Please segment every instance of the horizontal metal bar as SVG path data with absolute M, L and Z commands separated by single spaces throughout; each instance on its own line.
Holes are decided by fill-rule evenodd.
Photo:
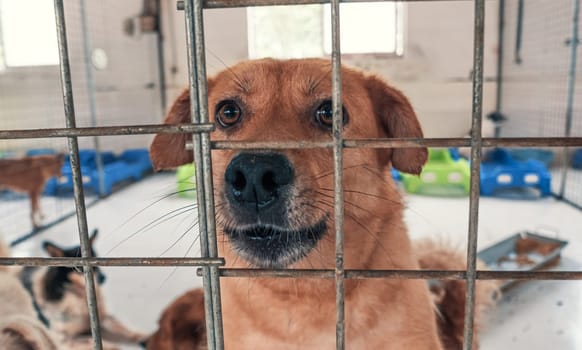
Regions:
M 163 133 L 166 134 L 189 133 L 200 133 L 214 131 L 214 124 L 208 123 L 206 124 L 189 124 L 167 125 L 163 124 L 157 125 L 116 126 L 96 127 L 68 128 L 37 129 L 21 130 L 0 130 L 0 139 L 28 139 L 41 138 L 64 137 L 101 136 L 153 134 Z
M 266 6 L 297 5 L 322 4 L 327 4 L 331 2 L 328 0 L 206 0 L 203 4 L 204 8 L 212 9 L 219 8 L 247 7 Z M 382 2 L 388 0 L 340 0 L 340 2 L 345 3 L 372 2 Z M 400 2 L 428 2 L 447 1 L 449 0 L 397 0 Z M 184 10 L 184 1 L 177 1 L 177 10 Z M 457 1 L 470 1 L 468 0 L 454 0 Z
M 426 279 L 459 280 L 466 279 L 467 275 L 465 270 L 345 270 L 345 278 L 352 279 L 375 279 L 379 278 L 402 279 Z M 331 279 L 335 279 L 335 270 L 295 269 L 254 269 L 220 268 L 220 277 L 290 278 L 310 278 Z M 476 273 L 476 278 L 482 280 L 582 280 L 582 271 L 492 271 L 478 270 Z M 196 274 L 201 275 L 200 268 Z
M 223 266 L 225 262 L 223 258 L 155 258 L 135 257 L 113 258 L 96 258 L 92 257 L 88 258 L 44 258 L 24 257 L 20 258 L 14 257 L 6 258 L 2 257 L 0 260 L 0 266 L 63 266 L 67 267 L 84 266 L 134 266 L 139 267 L 162 266 Z
M 153 125 L 64 128 L 17 130 L 0 130 L 0 139 L 27 139 L 65 137 L 104 136 L 155 134 L 203 133 L 214 131 L 214 124 L 210 123 L 203 124 Z M 471 140 L 467 138 L 380 138 L 376 139 L 344 139 L 344 148 L 405 148 L 428 147 L 470 147 Z M 302 149 L 333 148 L 333 141 L 274 141 L 270 142 L 252 141 L 211 141 L 212 149 Z M 536 146 L 555 147 L 582 147 L 582 137 L 546 137 L 540 138 L 524 137 L 522 138 L 483 138 L 483 147 L 532 147 Z
M 345 148 L 405 148 L 428 147 L 470 147 L 471 143 L 471 139 L 467 138 L 395 138 L 391 139 L 382 138 L 378 139 L 344 139 L 343 143 Z M 212 144 L 213 149 L 300 149 L 333 148 L 333 141 L 278 141 L 266 142 L 244 141 L 213 141 Z M 498 146 L 511 147 L 530 147 L 534 146 L 557 147 L 578 147 L 582 146 L 582 137 L 571 137 L 567 138 L 555 137 L 547 138 L 484 138 L 482 143 L 483 147 L 494 147 Z

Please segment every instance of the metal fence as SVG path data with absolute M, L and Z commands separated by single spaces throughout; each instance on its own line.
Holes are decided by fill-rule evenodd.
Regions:
M 142 16 L 151 16 L 152 11 L 146 13 L 141 1 L 121 1 L 109 0 L 99 1 L 80 0 L 64 2 L 68 31 L 69 57 L 75 94 L 76 121 L 78 126 L 91 127 L 129 123 L 155 123 L 159 121 L 164 111 L 165 96 L 162 52 L 159 27 L 145 31 L 130 33 L 117 23 L 125 23 L 136 18 L 136 13 Z M 22 66 L 0 67 L 0 130 L 15 130 L 29 128 L 65 127 L 59 79 L 58 65 Z M 74 202 L 69 186 L 59 186 L 50 196 L 42 196 L 41 206 L 46 217 L 41 227 L 33 227 L 28 218 L 29 206 L 24 196 L 10 192 L 2 193 L 0 204 L 0 224 L 3 228 L 4 238 L 14 246 L 75 214 Z M 0 153 L 2 157 L 12 158 L 25 153 L 29 155 L 35 152 L 63 152 L 67 149 L 66 138 L 46 137 L 37 133 L 34 143 L 29 139 L 16 139 L 17 132 L 10 137 L 0 140 Z M 53 4 L 51 0 L 38 1 L 43 7 L 36 9 L 35 16 L 20 17 L 28 5 L 14 6 L 18 2 L 6 1 L 0 7 L 0 18 L 9 16 L 30 27 L 31 33 L 50 32 L 48 25 L 54 26 Z M 128 149 L 144 147 L 148 144 L 150 135 L 122 138 L 111 136 L 107 130 L 79 140 L 79 146 L 83 149 L 94 149 L 98 154 L 102 144 L 109 151 L 117 152 Z M 86 197 L 88 204 L 99 200 L 98 195 L 107 195 L 103 187 L 104 178 L 101 157 L 95 157 L 96 174 L 101 182 L 100 190 L 91 191 Z M 19 34 L 12 24 L 0 23 L 2 41 L 10 30 L 12 40 Z M 20 39 L 22 48 L 34 47 L 37 43 Z M 44 51 L 36 49 L 34 56 L 43 56 Z M 36 16 L 40 13 L 43 21 L 35 23 Z M 56 31 L 53 36 L 56 45 Z M 151 3 L 160 0 L 147 0 Z
M 579 31 L 580 0 L 574 0 L 550 2 L 541 0 L 501 1 L 500 16 L 503 20 L 503 25 L 499 39 L 501 52 L 499 63 L 500 73 L 498 77 L 501 87 L 497 103 L 498 109 L 509 118 L 501 128 L 502 136 L 546 137 L 551 136 L 582 136 L 582 91 L 579 86 L 582 67 L 577 63 L 580 44 Z M 571 149 L 556 150 L 556 160 L 553 170 L 553 191 L 556 196 L 582 209 L 582 172 L 572 169 L 570 162 Z
M 84 272 L 95 349 L 102 349 L 99 321 L 92 266 L 199 266 L 203 277 L 209 349 L 223 349 L 223 339 L 220 291 L 220 277 L 255 276 L 278 278 L 300 277 L 305 278 L 333 278 L 336 282 L 336 304 L 337 310 L 336 349 L 345 349 L 344 302 L 344 279 L 381 278 L 410 279 L 462 279 L 467 281 L 464 349 L 472 349 L 475 282 L 479 279 L 528 279 L 565 280 L 582 279 L 582 272 L 505 272 L 476 270 L 477 229 L 479 206 L 479 188 L 481 148 L 487 146 L 540 146 L 553 147 L 582 146 L 582 137 L 506 138 L 482 139 L 481 134 L 483 63 L 484 0 L 475 0 L 474 25 L 474 63 L 472 113 L 472 134 L 470 139 L 459 138 L 443 139 L 393 139 L 351 140 L 342 138 L 340 49 L 339 44 L 339 0 L 332 0 L 333 51 L 332 55 L 333 103 L 333 140 L 329 142 L 298 143 L 232 142 L 211 142 L 209 136 L 213 129 L 208 117 L 203 24 L 203 8 L 320 3 L 328 1 L 312 0 L 287 1 L 267 0 L 233 1 L 229 0 L 209 0 L 205 2 L 194 0 L 179 1 L 178 8 L 185 10 L 186 18 L 192 124 L 165 126 L 160 125 L 77 128 L 76 123 L 63 0 L 55 0 L 56 22 L 58 32 L 61 79 L 67 128 L 55 129 L 8 131 L 0 131 L 0 139 L 67 137 L 75 187 L 75 199 L 82 258 L 0 258 L 0 265 L 81 266 Z M 427 146 L 443 147 L 456 146 L 471 146 L 471 182 L 467 256 L 467 270 L 457 271 L 378 270 L 371 271 L 345 270 L 343 261 L 344 247 L 342 185 L 342 149 L 357 147 L 388 148 L 420 147 Z M 313 270 L 223 269 L 224 260 L 218 256 L 214 210 L 211 159 L 211 149 L 238 148 L 268 149 L 279 148 L 323 148 L 333 148 L 334 162 L 336 264 L 334 270 Z M 122 135 L 152 133 L 193 133 L 193 149 L 197 172 L 198 199 L 199 211 L 201 258 L 95 258 L 91 257 L 78 151 L 78 138 L 97 135 Z

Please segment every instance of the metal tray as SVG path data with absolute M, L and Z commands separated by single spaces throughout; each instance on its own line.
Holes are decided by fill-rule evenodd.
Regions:
M 489 270 L 496 271 L 533 271 L 542 269 L 558 261 L 562 250 L 569 242 L 529 232 L 522 232 L 507 238 L 479 252 L 476 256 L 486 264 Z M 517 281 L 508 280 L 503 282 L 501 286 L 502 290 Z

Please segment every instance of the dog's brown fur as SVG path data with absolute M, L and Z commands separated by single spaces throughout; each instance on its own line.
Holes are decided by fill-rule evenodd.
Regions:
M 211 135 L 211 140 L 250 141 L 304 141 L 331 140 L 331 133 L 313 124 L 313 111 L 321 101 L 331 99 L 331 67 L 327 61 L 314 59 L 281 61 L 267 59 L 241 63 L 208 80 L 210 116 L 213 122 L 217 104 L 224 99 L 236 100 L 244 109 L 242 122 L 235 127 L 227 129 L 218 127 Z M 222 278 L 225 345 L 227 349 L 330 349 L 335 347 L 335 286 L 333 280 L 303 279 L 270 279 Z M 418 174 L 428 156 L 425 148 L 393 149 L 344 149 L 343 179 L 345 214 L 345 269 L 416 269 L 420 267 L 412 248 L 403 220 L 403 202 L 389 175 L 390 164 L 401 171 Z M 367 280 L 345 281 L 346 349 L 442 349 L 434 309 L 426 282 L 421 280 Z M 422 137 L 422 132 L 411 105 L 403 94 L 376 77 L 348 68 L 342 68 L 342 96 L 349 118 L 344 128 L 344 136 L 350 139 L 416 137 Z M 297 149 L 278 151 L 289 159 L 295 170 L 293 205 L 289 212 L 289 222 L 298 227 L 313 225 L 320 218 L 333 218 L 333 172 L 332 151 L 328 149 Z M 217 205 L 220 256 L 224 256 L 228 267 L 249 267 L 249 263 L 241 258 L 229 244 L 229 238 L 224 232 L 225 225 L 237 225 L 224 195 L 226 167 L 239 152 L 233 150 L 213 151 L 213 180 L 216 185 L 215 197 Z M 192 155 L 184 146 L 191 136 L 161 134 L 154 139 L 150 153 L 156 169 L 175 167 L 192 161 Z M 318 269 L 334 269 L 335 257 L 333 220 L 327 220 L 328 230 L 308 256 L 292 264 L 289 268 Z M 185 91 L 175 102 L 165 120 L 167 124 L 190 123 L 189 93 Z
M 147 342 L 148 349 L 154 349 L 193 350 L 199 350 L 206 349 L 206 332 L 204 302 L 204 296 L 202 290 L 196 289 L 184 294 L 169 305 L 162 314 L 159 321 L 159 329 Z
M 466 282 L 462 280 L 444 280 L 442 281 L 430 281 L 430 288 L 437 310 L 437 321 L 439 329 L 439 335 L 445 349 L 452 350 L 463 350 L 463 334 L 464 326 Z M 414 242 L 413 248 L 422 269 L 437 270 L 466 270 L 466 261 L 464 251 L 452 248 L 450 244 L 429 239 L 424 239 Z M 496 302 L 500 296 L 499 282 L 491 280 L 477 281 L 476 288 L 476 297 L 474 327 L 475 334 L 477 334 L 482 326 L 483 320 L 486 313 Z M 478 337 L 473 337 L 473 349 L 478 349 Z M 478 262 L 478 269 L 486 269 L 484 263 Z
M 61 168 L 64 160 L 64 156 L 60 154 L 58 155 L 45 155 L 21 158 L 19 159 L 0 159 L 0 187 L 4 187 L 16 191 L 25 193 L 29 195 L 31 206 L 31 211 L 30 216 L 33 227 L 38 228 L 43 215 L 39 204 L 39 200 L 47 180 L 53 177 L 61 175 Z

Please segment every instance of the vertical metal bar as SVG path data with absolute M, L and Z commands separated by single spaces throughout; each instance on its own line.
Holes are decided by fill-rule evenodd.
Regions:
M 66 124 L 67 128 L 74 128 L 76 124 L 68 48 L 63 0 L 54 0 L 55 15 L 57 32 L 60 63 L 60 69 Z M 88 232 L 86 212 L 80 167 L 77 138 L 75 137 L 68 137 L 69 152 L 74 188 L 74 194 L 82 257 L 91 257 L 91 250 Z M 94 348 L 98 350 L 102 350 L 102 343 L 95 287 L 95 282 L 93 270 L 89 265 L 83 266 L 86 285 L 87 301 L 89 310 L 91 330 L 94 342 Z
M 498 15 L 498 52 L 497 61 L 496 94 L 496 112 L 501 114 L 502 99 L 503 77 L 504 35 L 505 37 L 505 0 L 499 0 Z M 494 131 L 494 137 L 501 137 L 501 123 L 496 121 Z
M 334 214 L 335 236 L 335 278 L 336 300 L 336 349 L 341 350 L 345 349 L 345 286 L 344 279 L 345 275 L 344 270 L 344 236 L 343 223 L 344 219 L 343 196 L 343 182 L 342 175 L 343 161 L 342 157 L 343 147 L 343 142 L 342 133 L 343 127 L 342 104 L 342 90 L 340 32 L 340 0 L 331 0 L 332 52 L 331 56 L 332 64 L 332 93 L 333 115 L 333 125 L 332 129 L 334 146 L 333 149 L 334 173 Z
M 505 26 L 505 0 L 499 0 L 498 15 L 498 46 L 496 87 L 496 112 L 501 112 L 502 98 L 503 67 L 504 42 Z M 499 137 L 497 130 L 498 126 L 496 126 L 496 137 Z
M 579 43 L 579 22 L 580 0 L 573 0 L 573 7 L 572 30 L 570 41 L 571 48 L 570 53 L 570 62 L 568 80 L 567 100 L 565 129 L 564 136 L 569 138 L 571 134 L 573 115 L 574 98 L 576 79 L 577 55 L 577 50 Z M 562 176 L 559 194 L 559 198 L 563 198 L 565 193 L 569 163 L 568 150 L 566 146 L 563 150 L 563 167 Z
M 160 0 L 156 0 L 156 17 L 157 33 L 156 37 L 157 41 L 158 67 L 158 75 L 160 94 L 160 102 L 162 114 L 165 114 L 166 109 L 167 105 L 166 82 L 165 67 L 164 44 L 164 39 L 162 27 L 162 13 L 161 2 Z
M 471 159 L 470 200 L 467 257 L 467 271 L 465 317 L 464 322 L 464 341 L 463 348 L 466 350 L 472 350 L 474 324 L 475 298 L 476 266 L 476 261 L 478 230 L 478 225 L 480 182 L 480 172 L 482 137 L 481 131 L 482 127 L 483 67 L 484 25 L 484 19 L 485 13 L 484 4 L 484 0 L 475 0 L 474 21 L 474 45 L 472 111 Z
M 85 63 L 85 67 L 87 91 L 89 99 L 89 107 L 91 126 L 97 126 L 96 107 L 96 101 L 95 92 L 96 90 L 91 57 L 91 46 L 90 36 L 88 30 L 88 20 L 86 8 L 86 0 L 81 0 L 80 5 L 81 23 L 83 43 L 83 48 Z M 103 172 L 103 162 L 101 157 L 99 137 L 95 136 L 93 139 L 94 146 L 96 153 L 96 166 L 98 174 L 99 195 L 104 197 L 105 191 L 105 186 Z
M 212 171 L 210 133 L 200 133 L 202 150 L 202 172 L 204 184 L 203 189 L 205 192 L 205 203 L 206 223 L 209 253 L 209 257 L 217 257 L 218 253 L 214 201 Z M 208 123 L 209 119 L 207 89 L 207 81 L 204 38 L 203 5 L 203 0 L 194 0 L 195 48 L 197 74 L 199 117 L 199 122 L 204 123 Z M 217 349 L 223 349 L 224 345 L 221 300 L 220 285 L 218 266 L 210 266 L 210 278 L 212 289 L 212 296 L 214 327 L 215 343 Z
M 518 0 L 518 8 L 517 19 L 516 36 L 514 56 L 514 62 L 518 64 L 522 63 L 521 55 L 521 51 L 523 31 L 523 20 L 524 4 L 524 0 Z
M 196 30 L 194 5 L 193 0 L 185 0 L 184 5 L 186 25 L 186 33 L 188 58 L 191 111 L 192 123 L 199 123 L 201 119 L 198 97 L 198 68 L 199 64 L 196 46 Z M 206 203 L 206 195 L 203 169 L 204 165 L 202 153 L 202 139 L 200 134 L 193 134 L 193 151 L 196 170 L 198 213 L 201 253 L 202 257 L 208 257 L 210 253 L 208 238 Z M 217 349 L 215 320 L 214 313 L 214 306 L 213 289 L 211 275 L 211 270 L 207 267 L 202 268 L 206 324 L 208 349 L 212 350 Z

